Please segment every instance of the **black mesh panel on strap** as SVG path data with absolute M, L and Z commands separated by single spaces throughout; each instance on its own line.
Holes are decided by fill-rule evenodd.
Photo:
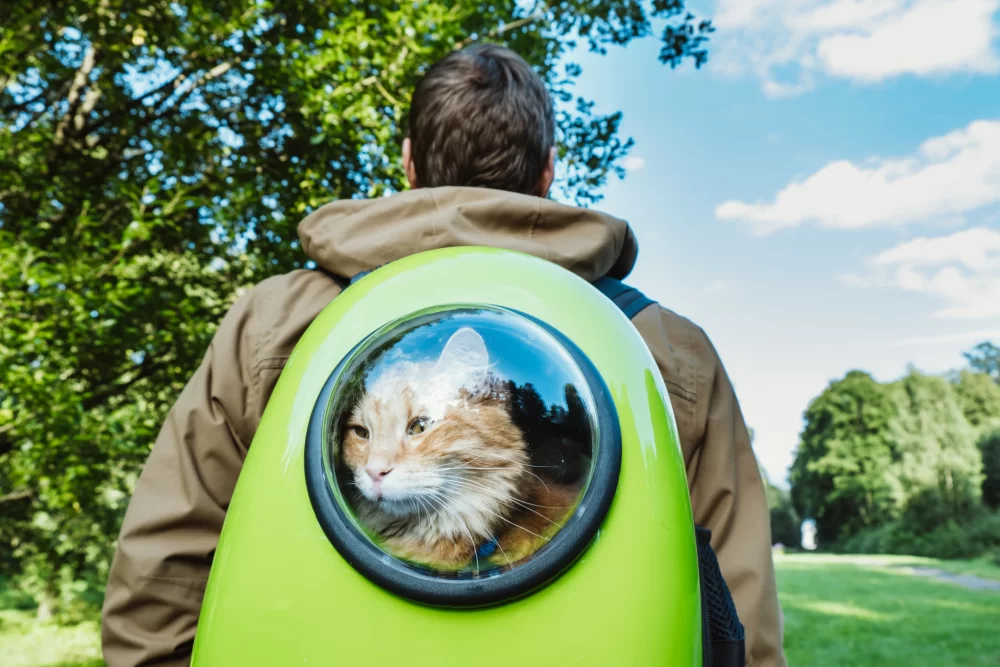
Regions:
M 733 601 L 718 564 L 715 553 L 710 543 L 711 531 L 696 525 L 696 531 L 701 587 L 703 622 L 703 630 L 707 625 L 708 633 L 708 641 L 703 641 L 703 664 L 707 667 L 745 667 L 745 640 L 744 627 L 740 621 Z

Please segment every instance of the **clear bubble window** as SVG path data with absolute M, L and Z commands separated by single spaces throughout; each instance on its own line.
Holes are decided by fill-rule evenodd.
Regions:
M 544 326 L 512 310 L 479 306 L 436 309 L 422 312 L 373 334 L 344 364 L 331 393 L 326 422 L 325 473 L 341 514 L 383 553 L 415 571 L 438 578 L 473 579 L 509 571 L 542 556 L 578 508 L 594 475 L 601 430 L 590 381 L 566 346 Z

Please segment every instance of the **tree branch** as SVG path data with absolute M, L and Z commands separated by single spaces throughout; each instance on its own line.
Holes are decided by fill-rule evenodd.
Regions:
M 351 87 L 348 91 L 356 93 L 371 85 L 376 85 L 382 95 L 391 103 L 397 106 L 402 106 L 384 87 L 381 83 L 380 76 L 376 75 L 372 75 L 360 80 Z M 403 47 L 395 61 L 386 68 L 385 73 L 387 74 L 395 72 L 402 64 L 409 53 L 407 47 Z
M 543 16 L 543 12 L 537 12 L 527 17 L 514 21 L 494 30 L 490 31 L 485 37 L 497 37 L 515 29 L 522 27 L 535 21 Z M 483 39 L 482 37 L 469 36 L 460 42 L 455 46 L 455 50 L 459 50 L 478 40 Z
M 160 363 L 149 362 L 149 357 L 147 356 L 140 365 L 138 370 L 135 375 L 126 381 L 114 384 L 108 385 L 101 391 L 95 392 L 80 402 L 84 410 L 90 410 L 107 402 L 108 399 L 123 392 L 136 383 L 151 376 L 156 372 L 167 366 L 169 362 L 163 361 Z
M 83 101 L 74 117 L 73 123 L 74 129 L 78 131 L 82 130 L 85 124 L 85 119 L 91 112 L 95 106 L 101 95 L 101 89 L 95 84 L 93 87 L 89 88 L 85 96 Z
M 379 79 L 375 77 L 374 84 L 385 99 L 395 106 L 400 107 L 403 105 L 389 93 L 384 87 Z
M 57 147 L 63 143 L 66 130 L 73 116 L 82 91 L 86 85 L 90 74 L 95 66 L 97 58 L 97 49 L 91 41 L 87 48 L 81 65 L 75 75 L 68 94 L 68 108 L 57 126 L 53 142 Z
M 233 63 L 226 62 L 217 65 L 194 81 L 172 104 L 167 104 L 170 98 L 169 95 L 162 106 L 154 113 L 153 120 L 159 119 L 172 109 L 176 108 L 182 104 L 195 90 L 214 79 L 221 76 L 233 68 Z
M 139 96 L 128 101 L 113 112 L 98 120 L 93 124 L 87 127 L 87 131 L 91 132 L 104 126 L 120 118 L 129 112 L 141 106 L 143 101 L 170 88 L 167 99 L 199 68 L 196 67 L 190 70 L 183 70 L 174 78 Z M 182 59 L 182 63 L 189 63 L 199 56 L 197 51 L 192 51 Z
M 21 500 L 33 497 L 33 492 L 30 488 L 25 488 L 0 496 L 0 504 Z
M 174 79 L 170 80 L 134 99 L 128 105 L 131 109 L 146 99 L 156 94 L 161 92 L 168 87 L 172 89 L 171 94 L 184 83 L 192 72 L 182 70 Z M 191 62 L 198 56 L 198 51 L 187 53 L 183 60 L 185 62 Z

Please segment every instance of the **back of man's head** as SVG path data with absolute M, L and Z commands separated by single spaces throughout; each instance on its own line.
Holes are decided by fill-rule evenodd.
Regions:
M 461 186 L 481 187 L 544 196 L 551 181 L 555 121 L 552 101 L 543 81 L 523 59 L 511 50 L 495 45 L 479 44 L 454 52 L 432 66 L 417 85 L 412 97 L 408 126 L 409 147 L 403 154 L 411 184 L 420 187 Z

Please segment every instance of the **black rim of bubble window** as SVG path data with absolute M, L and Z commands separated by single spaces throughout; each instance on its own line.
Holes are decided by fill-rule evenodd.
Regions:
M 327 433 L 331 399 L 344 370 L 353 363 L 357 352 L 375 337 L 420 318 L 419 313 L 403 317 L 367 336 L 346 355 L 326 381 L 311 415 L 305 443 L 305 470 L 308 493 L 316 516 L 328 539 L 347 562 L 370 581 L 395 594 L 421 604 L 451 608 L 491 606 L 522 597 L 547 584 L 568 568 L 588 547 L 607 515 L 618 485 L 622 452 L 620 424 L 608 387 L 592 362 L 568 337 L 537 318 L 510 308 L 480 304 L 468 304 L 435 309 L 434 315 L 457 311 L 484 310 L 517 315 L 542 328 L 562 346 L 578 366 L 593 396 L 596 411 L 597 453 L 588 485 L 575 510 L 548 543 L 524 562 L 498 572 L 458 575 L 449 578 L 401 561 L 381 549 L 360 531 L 335 498 L 326 470 L 324 449 L 328 444 Z

